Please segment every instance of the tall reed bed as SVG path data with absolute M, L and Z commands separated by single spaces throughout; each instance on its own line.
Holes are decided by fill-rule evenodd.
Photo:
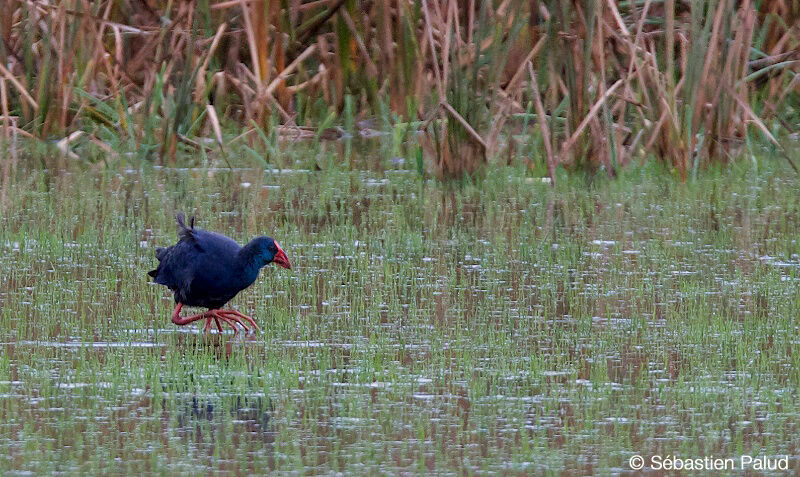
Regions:
M 279 152 L 283 140 L 330 139 L 374 128 L 422 134 L 411 146 L 421 165 L 442 178 L 476 173 L 491 161 L 526 161 L 532 168 L 542 168 L 555 182 L 556 168 L 615 171 L 635 161 L 663 160 L 684 180 L 709 162 L 727 162 L 763 143 L 792 163 L 786 140 L 796 132 L 800 86 L 800 5 L 793 1 L 714 0 L 686 1 L 539 0 L 467 1 L 268 0 L 170 1 L 5 0 L 0 26 L 0 127 L 8 145 L 12 136 L 50 141 L 67 157 L 119 157 L 119 151 L 134 151 L 137 158 L 174 163 L 177 149 L 188 149 L 229 162 L 227 150 L 240 142 L 257 156 Z

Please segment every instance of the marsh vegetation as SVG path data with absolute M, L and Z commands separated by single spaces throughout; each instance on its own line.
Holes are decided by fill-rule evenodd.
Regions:
M 0 469 L 21 472 L 100 473 L 112 466 L 120 472 L 393 473 L 404 471 L 603 474 L 625 472 L 630 455 L 797 455 L 799 364 L 797 348 L 799 250 L 797 179 L 782 168 L 742 166 L 707 172 L 701 180 L 682 185 L 660 170 L 586 184 L 564 182 L 554 190 L 539 181 L 530 182 L 524 168 L 500 168 L 479 185 L 453 189 L 401 169 L 382 172 L 222 169 L 17 170 L 5 184 L 0 227 Z M 253 337 L 175 327 L 170 321 L 171 296 L 145 276 L 154 263 L 153 248 L 174 242 L 173 210 L 195 211 L 198 225 L 223 232 L 242 241 L 266 231 L 278 238 L 292 261 L 292 274 L 265 268 L 256 284 L 232 303 L 257 319 L 264 332 Z

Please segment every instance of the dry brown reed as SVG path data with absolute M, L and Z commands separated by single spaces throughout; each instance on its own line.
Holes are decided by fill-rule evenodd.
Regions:
M 197 144 L 194 136 L 212 137 L 224 157 L 226 124 L 237 124 L 254 143 L 259 136 L 248 132 L 278 128 L 277 137 L 320 137 L 320 134 L 297 134 L 310 126 L 325 128 L 351 104 L 350 114 L 363 118 L 390 111 L 398 121 L 422 121 L 422 147 L 434 173 L 445 178 L 477 173 L 511 144 L 529 164 L 543 163 L 554 184 L 557 168 L 603 170 L 612 176 L 635 158 L 664 160 L 683 180 L 710 161 L 729 161 L 759 137 L 791 162 L 780 139 L 795 130 L 800 83 L 800 5 L 794 1 L 718 0 L 714 1 L 510 0 L 487 2 L 447 0 L 280 0 L 159 1 L 151 0 L 5 0 L 0 21 L 0 100 L 3 133 L 58 140 L 68 157 L 76 130 L 91 142 L 109 148 L 109 134 L 160 157 L 173 158 L 178 145 Z

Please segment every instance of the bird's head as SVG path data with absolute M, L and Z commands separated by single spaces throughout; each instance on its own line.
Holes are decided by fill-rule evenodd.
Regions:
M 287 269 L 291 269 L 291 265 L 286 254 L 276 241 L 270 237 L 259 237 L 253 240 L 253 241 L 257 247 L 258 253 L 263 259 L 266 264 L 273 263 L 279 266 Z

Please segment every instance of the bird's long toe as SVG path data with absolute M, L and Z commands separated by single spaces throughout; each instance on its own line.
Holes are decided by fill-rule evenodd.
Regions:
M 212 310 L 214 318 L 217 323 L 218 328 L 221 332 L 221 326 L 218 320 L 220 320 L 230 326 L 233 330 L 234 334 L 238 334 L 239 329 L 236 325 L 237 323 L 241 324 L 240 322 L 226 315 L 225 310 Z M 249 331 L 247 327 L 244 325 L 245 331 Z
M 217 316 L 210 316 L 206 319 L 206 323 L 204 327 L 204 333 L 208 333 L 211 329 L 212 327 L 212 323 L 216 325 L 217 330 L 221 333 L 222 331 L 222 327 Z
M 235 310 L 224 310 L 224 313 L 228 315 L 230 318 L 234 319 L 239 323 L 247 330 L 249 331 L 248 327 L 246 326 L 245 321 L 251 325 L 254 329 L 260 331 L 260 329 L 256 323 L 254 319 Z
M 245 333 L 249 333 L 250 329 L 244 321 L 237 316 L 236 315 L 227 313 L 228 312 L 222 312 L 225 314 L 226 318 L 242 327 L 245 331 Z

